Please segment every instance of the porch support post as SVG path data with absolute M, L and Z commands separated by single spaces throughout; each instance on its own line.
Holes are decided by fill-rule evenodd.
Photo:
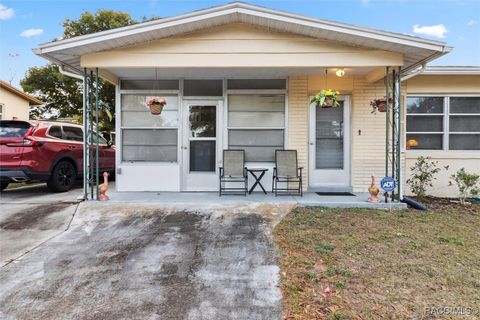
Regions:
M 389 129 L 390 107 L 388 102 L 389 96 L 389 68 L 387 65 L 386 69 L 385 84 L 386 91 L 386 95 L 385 96 L 387 100 L 386 107 L 386 120 L 385 131 L 386 129 L 385 138 L 386 136 L 385 145 L 385 176 L 389 176 Z M 388 202 L 388 194 L 386 191 L 384 195 L 385 197 L 385 202 Z
M 98 97 L 99 93 L 98 87 L 99 85 L 98 68 L 96 68 L 95 71 L 95 127 L 96 141 L 95 162 L 95 197 L 98 201 L 98 197 L 99 193 L 98 191 L 99 181 L 99 130 L 98 111 L 99 101 Z
M 398 199 L 400 202 L 403 198 L 402 187 L 402 171 L 401 150 L 402 124 L 401 119 L 402 121 L 402 109 L 401 86 L 401 68 L 399 65 L 398 69 L 396 82 L 398 87 L 397 100 L 398 111 L 397 112 L 397 142 L 397 180 L 398 184 L 397 189 Z
M 87 141 L 88 135 L 88 81 L 87 70 L 88 69 L 84 68 L 83 94 L 83 192 L 84 190 L 83 199 L 88 201 L 88 186 L 89 188 L 88 179 L 88 156 L 89 158 L 88 149 L 88 139 Z
M 89 130 L 88 134 L 89 148 L 89 155 L 90 153 L 89 162 L 89 173 L 90 193 L 90 199 L 94 200 L 94 165 L 93 132 L 93 121 L 92 116 L 90 116 L 89 119 Z M 90 71 L 89 79 L 90 78 L 89 84 L 89 89 L 93 91 L 92 89 L 93 83 L 93 71 Z M 90 93 L 89 95 L 89 106 L 90 112 L 92 109 L 92 99 Z M 91 115 L 91 111 L 90 114 Z
M 392 129 L 391 144 L 392 151 L 391 154 L 391 173 L 393 178 L 396 179 L 396 148 L 397 128 L 396 119 L 398 110 L 398 106 L 396 98 L 397 94 L 396 71 L 394 67 L 392 70 L 392 100 L 393 104 L 391 120 L 391 131 Z M 395 197 L 395 189 L 391 194 L 391 200 L 394 201 Z

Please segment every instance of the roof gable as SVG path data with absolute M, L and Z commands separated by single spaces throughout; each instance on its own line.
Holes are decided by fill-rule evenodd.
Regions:
M 336 42 L 323 40 L 296 34 L 278 31 L 245 23 L 230 23 L 232 24 L 223 25 L 166 38 L 151 41 L 120 48 L 113 50 L 134 53 L 150 52 L 181 53 L 200 53 L 204 52 L 231 53 L 252 52 L 259 51 L 268 53 L 291 52 L 331 52 L 333 53 L 371 51 L 369 48 L 348 45 Z
M 238 2 L 229 4 L 197 11 L 186 14 L 157 20 L 59 41 L 44 44 L 35 50 L 36 53 L 58 64 L 63 64 L 80 71 L 80 56 L 89 53 L 115 49 L 173 36 L 226 24 L 240 22 L 284 32 L 330 41 L 334 41 L 352 46 L 366 47 L 400 53 L 405 55 L 405 69 L 412 69 L 419 65 L 430 61 L 452 50 L 445 43 L 389 32 L 365 28 L 292 14 Z
M 44 103 L 43 102 L 32 96 L 12 86 L 8 83 L 4 81 L 0 80 L 0 88 L 2 88 L 19 97 L 29 102 L 30 105 L 41 105 Z

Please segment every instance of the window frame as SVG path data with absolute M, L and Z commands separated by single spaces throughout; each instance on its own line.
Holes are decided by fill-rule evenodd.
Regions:
M 287 150 L 288 128 L 288 82 L 286 82 L 286 89 L 235 89 L 225 90 L 225 98 L 226 106 L 224 114 L 224 138 L 225 144 L 224 144 L 227 149 L 229 148 L 229 130 L 283 130 L 283 148 Z M 228 116 L 229 112 L 229 95 L 261 95 L 263 94 L 282 95 L 284 96 L 284 126 L 266 127 L 233 127 L 229 126 L 229 120 Z M 247 161 L 248 163 L 253 164 L 271 164 L 276 161 Z
M 480 94 L 426 94 L 416 93 L 414 94 L 407 94 L 405 98 L 405 123 L 404 142 L 405 140 L 404 149 L 405 151 L 418 153 L 425 152 L 476 152 L 480 153 L 480 150 L 456 149 L 450 149 L 449 145 L 450 141 L 450 134 L 476 134 L 480 135 L 480 131 L 472 132 L 450 132 L 450 116 L 478 116 L 480 119 L 480 113 L 450 113 L 450 98 L 454 97 L 469 98 L 480 98 Z M 442 149 L 406 149 L 407 134 L 440 134 L 440 132 L 431 132 L 419 131 L 411 132 L 407 131 L 407 122 L 409 116 L 439 116 L 443 115 L 443 132 L 441 132 L 442 136 Z M 407 108 L 407 99 L 417 97 L 438 97 L 443 99 L 443 114 L 435 113 L 424 113 L 422 114 L 408 113 Z
M 182 86 L 182 82 L 179 82 L 179 90 L 144 90 L 138 89 L 132 90 L 118 88 L 118 105 L 117 120 L 120 125 L 120 133 L 117 138 L 119 147 L 117 150 L 121 150 L 116 155 L 119 164 L 154 165 L 177 165 L 180 163 L 181 153 L 181 132 L 180 134 L 181 126 L 181 111 L 182 99 L 181 94 Z M 177 130 L 177 156 L 176 161 L 158 161 L 124 160 L 123 157 L 123 131 L 128 129 L 163 130 L 170 130 L 174 129 Z M 156 96 L 175 96 L 177 100 L 177 126 L 167 126 L 163 127 L 147 126 L 123 126 L 122 107 L 122 97 L 125 95 L 133 95 Z
M 5 104 L 4 103 L 0 103 L 0 120 L 4 120 L 3 117 L 5 110 L 4 112 L 5 108 Z

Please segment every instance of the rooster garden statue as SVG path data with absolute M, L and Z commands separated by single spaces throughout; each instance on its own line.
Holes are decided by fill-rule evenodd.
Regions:
M 368 198 L 368 202 L 380 202 L 380 201 L 377 196 L 380 191 L 379 187 L 376 185 L 374 176 L 371 176 L 371 184 L 368 190 L 370 194 L 370 197 Z
M 106 193 L 108 189 L 108 181 L 109 173 L 107 172 L 103 172 L 104 183 L 103 181 L 103 183 L 99 185 L 98 190 L 99 194 L 98 196 L 98 200 L 103 201 L 109 200 L 109 198 L 106 194 Z

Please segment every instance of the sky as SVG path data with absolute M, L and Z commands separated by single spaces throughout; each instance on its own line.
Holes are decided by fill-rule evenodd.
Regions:
M 417 36 L 430 39 L 443 41 L 455 48 L 451 53 L 433 62 L 431 65 L 480 66 L 480 0 L 306 0 L 278 0 L 274 1 L 244 0 L 246 2 L 270 8 L 313 17 Z M 198 1 L 144 0 L 0 0 L 0 79 L 7 81 L 18 87 L 20 81 L 30 67 L 46 65 L 47 61 L 33 54 L 31 50 L 42 43 L 49 42 L 61 36 L 63 31 L 62 22 L 66 19 L 77 19 L 83 11 L 94 12 L 99 9 L 109 9 L 127 12 L 137 20 L 153 16 L 166 17 L 231 2 L 230 0 L 222 1 L 196 0 Z

